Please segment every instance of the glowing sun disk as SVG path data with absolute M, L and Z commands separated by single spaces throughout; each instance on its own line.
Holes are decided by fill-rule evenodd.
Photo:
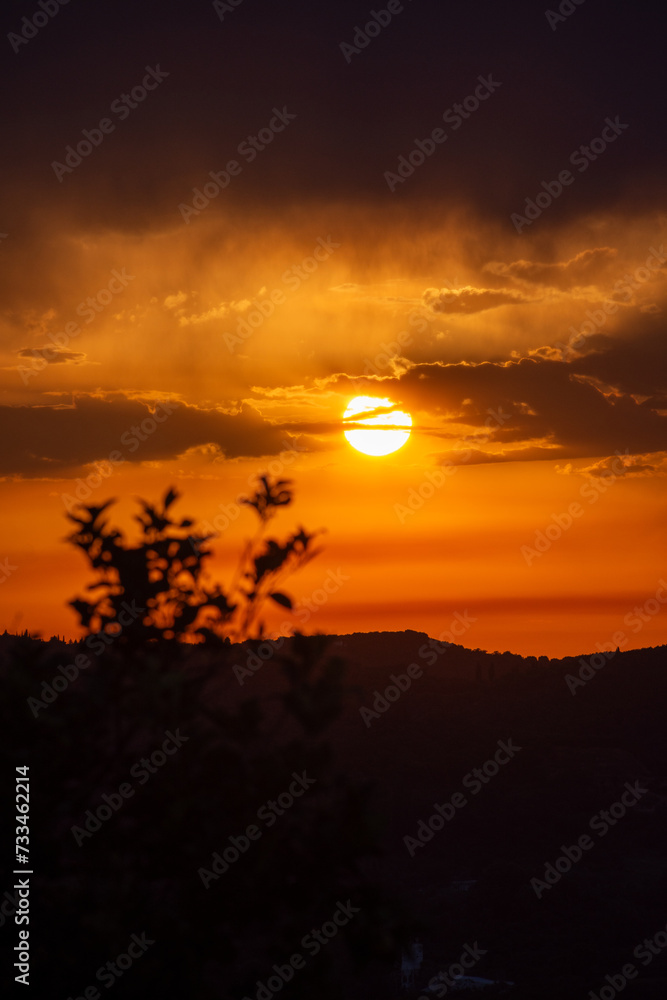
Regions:
M 409 413 L 395 409 L 396 404 L 389 399 L 364 396 L 358 396 L 351 400 L 344 413 L 343 420 L 354 426 L 344 432 L 344 436 L 352 447 L 365 454 L 373 456 L 383 456 L 395 452 L 405 444 L 409 438 L 412 419 Z M 373 415 L 365 416 L 366 412 Z

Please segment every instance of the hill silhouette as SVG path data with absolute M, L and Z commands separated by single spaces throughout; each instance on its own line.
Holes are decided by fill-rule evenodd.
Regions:
M 405 632 L 299 637 L 299 643 L 342 657 L 347 664 L 347 693 L 343 711 L 328 727 L 328 743 L 339 764 L 362 785 L 370 783 L 380 856 L 364 863 L 369 874 L 390 893 L 398 893 L 422 927 L 426 956 L 423 973 L 437 974 L 467 941 L 477 940 L 487 953 L 474 973 L 514 982 L 513 996 L 563 997 L 592 988 L 614 965 L 620 942 L 637 943 L 664 925 L 663 902 L 667 878 L 667 732 L 664 725 L 667 684 L 664 646 L 614 654 L 574 694 L 567 682 L 587 661 L 585 657 L 545 661 L 439 644 L 421 632 Z M 294 638 L 280 644 L 255 640 L 230 645 L 226 680 L 212 678 L 206 695 L 209 708 L 233 708 L 247 698 L 271 699 L 281 687 L 281 663 L 293 655 Z M 543 877 L 545 866 L 589 829 L 592 816 L 614 803 L 633 783 L 646 790 L 637 804 L 580 863 L 537 896 L 530 880 Z M 20 648 L 34 667 L 36 677 L 51 677 L 65 650 L 70 661 L 80 645 L 5 636 L 0 636 L 3 674 Z M 397 996 L 394 974 L 377 970 L 367 980 L 362 974 L 349 982 L 349 996 Z M 457 791 L 467 797 L 465 808 L 422 845 L 414 842 L 438 805 L 445 805 Z M 463 784 L 464 777 L 494 757 L 500 741 L 518 747 L 513 759 L 474 794 L 474 778 Z M 667 983 L 658 960 L 639 996 L 659 996 Z M 230 676 L 238 665 L 251 672 L 241 680 Z M 83 674 L 76 682 L 83 696 L 89 679 Z M 296 736 L 295 724 L 285 730 L 285 738 Z M 422 672 L 409 678 L 410 664 Z
M 267 638 L 261 611 L 267 601 L 292 607 L 281 580 L 312 557 L 311 536 L 301 528 L 282 542 L 259 535 L 246 546 L 230 591 L 201 582 L 207 538 L 190 535 L 191 521 L 172 519 L 170 490 L 160 507 L 142 503 L 142 539 L 132 546 L 103 519 L 106 506 L 85 509 L 72 536 L 97 574 L 86 598 L 71 601 L 87 634 L 78 642 L 0 635 L 0 722 L 8 738 L 2 753 L 13 784 L 15 766 L 30 765 L 30 858 L 36 932 L 30 938 L 38 995 L 89 996 L 107 963 L 139 938 L 151 942 L 132 963 L 132 975 L 109 982 L 127 999 L 153 994 L 196 1000 L 341 998 L 391 1000 L 457 993 L 453 970 L 472 970 L 489 997 L 510 994 L 518 1000 L 566 1000 L 601 989 L 634 954 L 637 965 L 635 996 L 665 996 L 664 957 L 641 948 L 665 929 L 664 897 L 667 886 L 667 758 L 665 646 L 552 659 L 468 648 L 414 631 Z M 252 505 L 263 530 L 274 511 L 292 500 L 288 485 L 261 477 Z M 425 957 L 410 986 L 401 989 L 398 967 L 417 936 Z M 3 927 L 20 905 L 8 891 L 0 908 Z

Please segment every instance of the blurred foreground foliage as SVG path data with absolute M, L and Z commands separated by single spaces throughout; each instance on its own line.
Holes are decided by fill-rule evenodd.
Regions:
M 359 969 L 393 961 L 412 930 L 404 911 L 369 877 L 367 860 L 378 854 L 379 825 L 371 804 L 369 784 L 338 772 L 324 731 L 341 711 L 346 693 L 344 662 L 328 653 L 325 639 L 296 635 L 275 648 L 257 676 L 241 687 L 233 670 L 266 635 L 262 617 L 269 601 L 290 609 L 283 581 L 315 556 L 314 537 L 302 528 L 282 541 L 265 537 L 267 523 L 293 499 L 289 481 L 260 477 L 256 494 L 246 501 L 259 521 L 258 533 L 245 546 L 228 590 L 209 582 L 205 566 L 212 536 L 193 533 L 193 522 L 171 515 L 177 494 L 171 489 L 158 506 L 141 501 L 139 542 L 132 544 L 106 520 L 110 502 L 68 514 L 76 527 L 68 540 L 82 550 L 95 576 L 86 598 L 72 600 L 86 634 L 79 646 L 60 647 L 16 639 L 3 669 L 3 713 L 13 764 L 29 763 L 32 782 L 31 851 L 35 913 L 32 952 L 34 976 L 46 975 L 49 996 L 81 996 L 104 964 L 126 950 L 133 932 L 156 942 L 114 985 L 122 997 L 255 998 L 258 986 L 299 951 L 306 964 L 281 991 L 288 998 L 351 996 L 348 986 Z M 302 945 L 302 937 L 331 918 L 340 900 L 360 909 L 333 941 L 311 957 Z M 201 872 L 253 823 L 262 835 L 205 888 Z M 304 772 L 316 782 L 269 826 L 256 815 L 266 801 L 275 800 Z M 152 772 L 139 762 L 160 750 L 168 732 L 179 734 L 183 745 Z M 97 826 L 94 815 L 110 798 L 121 803 L 92 835 L 72 832 Z M 117 794 L 124 782 L 133 790 L 127 800 Z

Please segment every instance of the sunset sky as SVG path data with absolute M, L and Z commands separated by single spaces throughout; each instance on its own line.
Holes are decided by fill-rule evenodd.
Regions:
M 5 49 L 0 65 L 6 98 L 0 219 L 2 496 L 0 627 L 78 636 L 76 616 L 65 604 L 91 581 L 81 555 L 65 543 L 67 498 L 94 473 L 90 503 L 118 497 L 118 518 L 129 530 L 137 496 L 157 500 L 171 484 L 183 494 L 177 512 L 223 526 L 212 571 L 224 582 L 254 521 L 235 504 L 258 471 L 293 478 L 296 499 L 275 523 L 275 531 L 325 528 L 324 551 L 290 585 L 301 616 L 277 609 L 270 626 L 336 632 L 418 629 L 437 637 L 463 616 L 470 623 L 460 641 L 468 647 L 550 656 L 591 652 L 623 631 L 628 649 L 667 642 L 666 538 L 667 398 L 664 357 L 667 250 L 661 33 L 646 4 L 563 3 L 549 14 L 534 4 L 407 2 L 270 3 L 261 0 L 192 4 L 69 3 L 19 6 L 3 10 Z M 383 458 L 356 452 L 343 437 L 342 413 L 356 395 L 389 399 L 413 418 L 406 445 Z M 325 580 L 337 580 L 325 602 L 318 602 Z

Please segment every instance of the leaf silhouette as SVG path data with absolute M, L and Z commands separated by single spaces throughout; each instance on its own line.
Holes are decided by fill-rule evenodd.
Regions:
M 291 610 L 293 606 L 291 599 L 283 593 L 277 592 L 273 592 L 269 594 L 270 598 L 280 605 L 287 608 Z

